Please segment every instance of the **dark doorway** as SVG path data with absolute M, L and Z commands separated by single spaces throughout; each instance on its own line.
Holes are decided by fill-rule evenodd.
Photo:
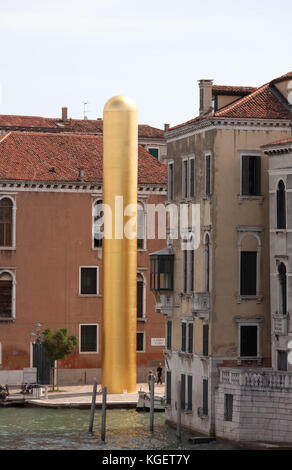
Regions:
M 51 382 L 50 378 L 51 370 L 54 365 L 54 361 L 49 360 L 45 355 L 43 345 L 39 343 L 35 343 L 33 346 L 33 367 L 37 367 L 37 383 L 43 385 L 49 385 Z

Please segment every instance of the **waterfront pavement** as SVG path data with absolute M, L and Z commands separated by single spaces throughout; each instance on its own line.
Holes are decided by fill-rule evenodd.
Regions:
M 58 391 L 48 393 L 48 399 L 45 399 L 44 394 L 40 399 L 36 399 L 29 395 L 24 396 L 14 392 L 12 392 L 8 400 L 10 401 L 21 400 L 25 399 L 25 403 L 35 406 L 40 406 L 54 408 L 91 408 L 93 385 L 81 385 L 79 386 L 60 386 Z M 141 390 L 148 392 L 148 383 L 138 383 L 136 389 L 136 393 L 110 394 L 107 395 L 107 408 L 132 408 L 136 407 L 138 399 L 138 391 Z M 165 396 L 165 385 L 155 385 L 155 396 Z M 101 407 L 102 401 L 101 389 L 101 385 L 97 386 L 96 406 L 97 408 Z

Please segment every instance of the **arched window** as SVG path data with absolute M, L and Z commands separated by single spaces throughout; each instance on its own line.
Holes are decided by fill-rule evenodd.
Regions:
M 94 203 L 93 212 L 93 244 L 94 248 L 97 248 L 102 247 L 103 229 L 103 215 L 102 204 L 102 200 L 99 200 Z
M 13 242 L 13 203 L 11 199 L 5 197 L 0 200 L 0 246 L 12 246 Z
M 277 194 L 277 228 L 281 229 L 285 229 L 286 227 L 286 196 L 285 185 L 283 181 L 281 180 L 278 185 Z
M 137 248 L 140 249 L 144 249 L 145 247 L 145 223 L 144 208 L 142 204 L 143 203 L 138 202 L 137 209 Z
M 13 318 L 13 279 L 11 274 L 7 272 L 2 272 L 0 275 L 0 319 Z
M 278 267 L 278 271 L 279 289 L 279 313 L 283 315 L 287 315 L 287 278 L 286 267 L 284 263 L 280 263 Z
M 137 318 L 143 318 L 144 316 L 144 281 L 143 277 L 139 272 L 137 275 Z
M 204 246 L 204 288 L 205 292 L 209 292 L 210 288 L 210 241 L 209 234 L 206 234 Z

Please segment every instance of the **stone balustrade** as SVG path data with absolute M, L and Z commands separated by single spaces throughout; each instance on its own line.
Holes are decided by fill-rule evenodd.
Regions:
M 283 388 L 292 390 L 292 373 L 284 371 L 276 371 L 269 369 L 260 369 L 259 371 L 255 369 L 241 369 L 239 370 L 235 368 L 220 368 L 220 384 L 227 384 L 255 388 L 283 389 Z

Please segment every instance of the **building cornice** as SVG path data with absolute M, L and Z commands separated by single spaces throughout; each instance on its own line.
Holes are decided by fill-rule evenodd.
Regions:
M 171 129 L 165 133 L 167 143 L 207 131 L 212 130 L 221 129 L 244 130 L 269 130 L 276 127 L 279 130 L 286 130 L 292 127 L 292 121 L 283 119 L 279 120 L 260 119 L 232 118 L 217 117 L 215 118 L 209 118 L 200 120 Z
M 87 182 L 76 182 L 78 181 L 70 182 L 42 181 L 9 180 L 0 180 L 0 193 L 25 192 L 25 191 L 36 192 L 65 192 L 101 194 L 102 192 L 102 183 L 98 182 L 97 183 Z M 167 191 L 167 184 L 146 184 L 138 184 L 138 191 L 139 195 L 144 194 L 148 195 L 153 194 L 166 195 Z

